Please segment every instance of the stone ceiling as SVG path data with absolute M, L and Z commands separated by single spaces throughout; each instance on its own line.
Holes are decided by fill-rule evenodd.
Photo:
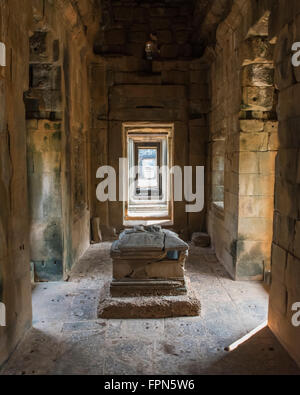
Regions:
M 153 24 L 152 31 L 167 29 L 168 24 L 174 25 L 174 14 L 178 20 L 182 19 L 180 29 L 188 29 L 191 31 L 188 43 L 193 47 L 193 57 L 197 58 L 202 56 L 207 46 L 214 44 L 217 28 L 220 22 L 226 18 L 232 6 L 234 0 L 89 0 L 95 2 L 101 11 L 100 29 L 100 33 L 111 29 L 118 29 L 127 25 L 130 30 L 132 25 L 147 23 L 148 19 L 160 18 L 160 20 Z M 104 39 L 100 37 L 100 47 L 103 44 Z M 183 22 L 184 17 L 188 22 Z M 97 45 L 99 46 L 99 34 Z M 166 26 L 163 25 L 165 19 Z M 116 47 L 117 52 L 120 50 Z M 111 45 L 108 50 L 111 50 Z

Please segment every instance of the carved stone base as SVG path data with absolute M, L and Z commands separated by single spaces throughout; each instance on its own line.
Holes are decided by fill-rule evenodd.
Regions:
M 101 292 L 98 314 L 98 318 L 109 319 L 144 319 L 199 316 L 201 311 L 201 304 L 195 292 L 188 281 L 187 286 L 187 292 L 185 295 L 169 296 L 147 296 L 125 297 L 112 297 L 110 291 L 110 284 L 108 283 L 105 285 Z

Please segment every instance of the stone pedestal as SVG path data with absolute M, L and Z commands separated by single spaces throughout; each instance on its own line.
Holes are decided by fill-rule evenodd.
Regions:
M 186 281 L 186 294 L 174 296 L 150 296 L 120 297 L 112 297 L 110 290 L 110 284 L 108 283 L 102 288 L 98 311 L 98 317 L 104 319 L 153 319 L 179 317 L 190 317 L 199 316 L 201 312 L 201 305 L 196 293 L 193 289 L 188 279 Z
M 134 229 L 126 231 L 120 236 L 120 240 L 116 241 L 112 246 L 111 255 L 113 262 L 113 280 L 110 287 L 112 297 L 139 296 L 154 296 L 183 295 L 187 293 L 185 282 L 185 265 L 188 254 L 188 245 L 179 238 L 175 233 L 157 228 L 148 228 L 138 227 Z
M 190 284 L 187 286 L 185 275 L 185 267 L 189 246 L 179 238 L 177 234 L 157 227 L 145 228 L 141 226 L 121 233 L 119 240 L 113 243 L 111 253 L 113 264 L 113 281 L 104 287 L 101 294 L 98 314 L 100 318 L 163 318 L 181 316 L 197 316 L 200 312 L 200 303 Z
M 185 265 L 188 251 L 178 252 L 178 259 L 169 259 L 167 251 L 160 257 L 151 258 L 138 256 L 130 258 L 126 257 L 117 257 L 113 258 L 113 280 L 110 287 L 111 295 L 115 297 L 130 296 L 148 296 L 183 295 L 187 293 L 184 275 L 185 275 Z

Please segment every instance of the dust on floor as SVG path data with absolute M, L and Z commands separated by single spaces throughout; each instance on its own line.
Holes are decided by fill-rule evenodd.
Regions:
M 97 311 L 100 289 L 111 277 L 111 262 L 109 256 L 110 243 L 104 243 L 90 247 L 73 271 L 69 282 L 37 284 L 33 292 L 33 309 L 34 317 L 33 326 L 2 370 L 1 374 L 118 374 L 122 375 L 147 374 L 179 375 L 190 374 L 300 374 L 299 369 L 278 342 L 267 327 L 234 351 L 227 353 L 224 349 L 267 320 L 268 294 L 261 283 L 233 282 L 218 261 L 212 250 L 192 247 L 187 266 L 187 273 L 200 297 L 202 308 L 201 317 L 144 320 L 111 320 L 97 319 Z

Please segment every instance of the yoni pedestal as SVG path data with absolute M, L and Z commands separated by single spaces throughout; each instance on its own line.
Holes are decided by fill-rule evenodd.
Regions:
M 119 240 L 114 243 L 111 250 L 111 255 L 113 262 L 113 280 L 111 284 L 111 295 L 115 297 L 130 296 L 147 296 L 182 295 L 187 293 L 185 282 L 185 265 L 188 254 L 188 245 L 181 240 L 175 233 L 169 231 L 163 230 L 159 227 L 151 227 L 149 228 L 140 227 L 126 231 L 121 235 Z
M 200 314 L 200 303 L 195 294 L 185 280 L 185 267 L 189 246 L 174 233 L 157 227 L 138 227 L 121 233 L 119 240 L 112 244 L 111 255 L 113 262 L 113 279 L 109 286 L 104 289 L 100 298 L 99 313 L 99 318 L 161 318 L 181 316 L 195 316 Z

